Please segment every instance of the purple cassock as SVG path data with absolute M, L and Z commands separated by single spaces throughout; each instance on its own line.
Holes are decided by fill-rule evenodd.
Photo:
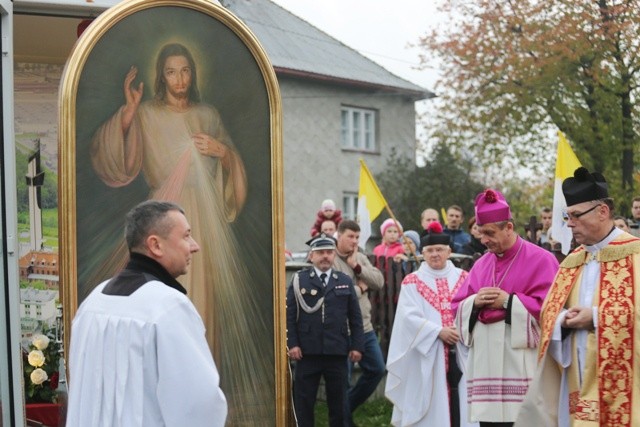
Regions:
M 515 294 L 533 317 L 538 321 L 543 302 L 558 270 L 558 261 L 551 253 L 537 246 L 518 237 L 515 244 L 501 256 L 488 252 L 476 261 L 467 278 L 452 301 L 452 309 L 455 314 L 460 303 L 469 296 L 476 294 L 480 288 L 490 286 L 497 286 L 509 294 Z M 503 309 L 493 309 L 485 308 L 480 311 L 478 320 L 485 324 L 497 322 L 505 319 L 507 312 Z
M 552 284 L 559 266 L 554 255 L 518 236 L 511 248 L 499 255 L 489 252 L 477 260 L 452 302 L 452 309 L 456 314 L 456 326 L 460 332 L 462 342 L 469 350 L 467 365 L 467 399 L 469 420 L 496 423 L 514 423 L 537 367 L 537 347 L 539 343 L 539 318 L 543 302 Z M 475 209 L 477 223 L 482 226 L 507 221 L 512 218 L 509 206 L 501 192 L 488 189 L 476 196 Z M 475 308 L 475 298 L 482 287 L 496 287 L 510 295 L 506 305 L 499 308 Z

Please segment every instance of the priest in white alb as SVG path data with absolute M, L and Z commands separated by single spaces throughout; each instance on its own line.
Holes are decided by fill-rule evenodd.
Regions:
M 386 383 L 385 394 L 394 404 L 392 422 L 394 426 L 415 426 L 468 427 L 474 425 L 466 422 L 466 389 L 464 376 L 465 348 L 460 343 L 460 336 L 454 325 L 454 318 L 451 308 L 451 300 L 467 276 L 467 272 L 454 266 L 449 257 L 451 253 L 450 236 L 444 234 L 440 223 L 433 222 L 421 240 L 422 252 L 424 260 L 417 271 L 406 276 L 403 281 L 393 327 L 387 361 L 388 374 Z
M 125 239 L 130 252 L 130 259 L 126 267 L 114 277 L 98 285 L 79 307 L 72 324 L 69 357 L 69 394 L 66 427 L 224 427 L 227 419 L 227 401 L 219 385 L 220 377 L 205 338 L 205 328 L 201 318 L 177 279 L 189 270 L 193 255 L 201 249 L 192 236 L 191 228 L 182 208 L 172 202 L 146 201 L 133 208 L 127 215 L 125 226 Z

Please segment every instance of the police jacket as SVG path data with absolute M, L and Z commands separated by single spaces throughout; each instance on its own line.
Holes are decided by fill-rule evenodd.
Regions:
M 351 278 L 343 273 L 333 270 L 325 287 L 313 268 L 297 272 L 299 293 L 297 298 L 294 289 L 295 276 L 287 291 L 287 344 L 289 348 L 300 346 L 303 355 L 347 355 L 351 350 L 364 351 L 364 336 L 362 318 L 356 293 Z M 310 313 L 304 310 L 311 308 L 316 310 Z M 324 301 L 320 302 L 323 297 Z M 302 299 L 303 303 L 298 298 Z

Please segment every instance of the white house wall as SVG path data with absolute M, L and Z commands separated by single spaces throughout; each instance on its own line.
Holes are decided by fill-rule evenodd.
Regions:
M 363 158 L 374 175 L 384 170 L 393 147 L 400 154 L 415 160 L 415 106 L 413 101 L 402 95 L 383 93 L 378 94 L 332 85 L 311 82 L 279 76 L 284 115 L 283 120 L 285 228 L 287 248 L 292 251 L 305 251 L 305 243 L 310 237 L 309 232 L 321 203 L 326 198 L 333 199 L 341 210 L 344 192 L 358 193 L 359 181 L 359 159 Z M 360 107 L 377 110 L 377 143 L 379 151 L 374 153 L 346 150 L 341 149 L 340 131 L 342 106 Z

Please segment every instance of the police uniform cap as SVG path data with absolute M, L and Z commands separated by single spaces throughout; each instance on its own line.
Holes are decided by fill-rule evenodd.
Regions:
M 324 250 L 336 250 L 336 240 L 332 237 L 323 233 L 318 236 L 316 236 L 305 243 L 311 248 L 311 251 Z

